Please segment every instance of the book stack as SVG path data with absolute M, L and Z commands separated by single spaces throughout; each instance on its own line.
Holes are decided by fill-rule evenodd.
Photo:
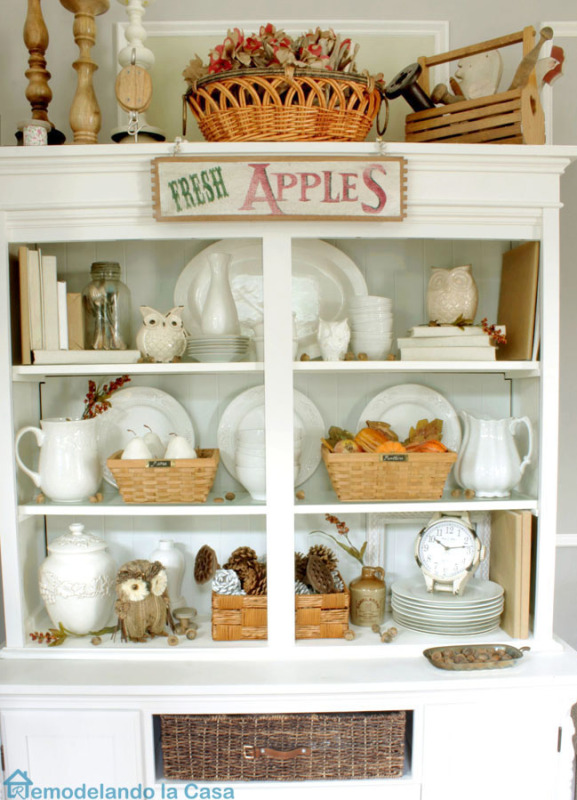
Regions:
M 411 328 L 408 337 L 398 338 L 397 342 L 400 352 L 401 360 L 412 361 L 482 361 L 495 360 L 497 348 L 493 345 L 491 337 L 478 326 L 467 326 L 462 328 L 452 325 L 429 326 L 422 325 Z M 505 333 L 505 326 L 497 326 L 501 333 Z
M 43 254 L 39 249 L 33 249 L 23 246 L 18 250 L 20 297 L 20 324 L 22 359 L 22 364 L 31 364 L 36 351 L 46 351 L 55 352 L 68 350 L 70 345 L 69 338 L 68 299 L 66 282 L 58 280 L 56 258 L 52 255 Z M 83 335 L 75 335 L 82 341 Z

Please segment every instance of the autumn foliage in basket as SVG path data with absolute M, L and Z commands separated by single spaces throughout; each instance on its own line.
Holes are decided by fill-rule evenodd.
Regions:
M 331 29 L 323 30 L 317 27 L 295 38 L 269 23 L 260 27 L 259 33 L 248 35 L 238 28 L 228 30 L 226 38 L 209 52 L 209 62 L 205 65 L 197 54 L 183 73 L 185 80 L 192 86 L 199 78 L 233 70 L 241 70 L 294 67 L 312 69 L 325 69 L 343 73 L 353 73 L 357 72 L 354 60 L 359 47 L 348 38 L 342 38 Z

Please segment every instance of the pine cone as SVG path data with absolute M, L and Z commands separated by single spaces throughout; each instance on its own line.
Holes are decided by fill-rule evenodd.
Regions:
M 308 557 L 303 554 L 299 552 L 295 552 L 295 580 L 302 582 L 306 582 L 306 570 Z
M 203 545 L 198 552 L 195 560 L 194 571 L 194 578 L 197 583 L 203 584 L 212 579 L 216 571 L 219 567 L 215 551 L 209 545 Z
M 331 572 L 337 568 L 338 560 L 332 549 L 322 544 L 318 544 L 310 547 L 308 552 L 308 556 L 314 555 L 319 557 L 326 565 Z
M 248 595 L 267 595 L 267 574 L 266 565 L 257 561 L 243 582 L 243 587 L 247 594 Z
M 315 555 L 311 555 L 308 559 L 307 568 L 307 582 L 314 590 L 320 594 L 329 594 L 334 592 L 335 588 L 333 578 L 331 572 L 322 559 Z
M 226 569 L 233 569 L 237 571 L 239 567 L 253 566 L 258 561 L 256 553 L 251 547 L 241 546 L 233 551 L 224 567 Z

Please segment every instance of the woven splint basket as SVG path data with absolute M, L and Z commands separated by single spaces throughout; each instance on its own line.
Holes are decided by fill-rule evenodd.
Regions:
M 184 95 L 183 134 L 186 135 L 187 104 L 191 110 L 205 139 L 209 141 L 364 141 L 381 107 L 384 86 L 369 75 L 332 72 L 328 70 L 271 69 L 260 70 L 236 70 L 200 78 Z M 387 119 L 378 133 L 384 133 Z

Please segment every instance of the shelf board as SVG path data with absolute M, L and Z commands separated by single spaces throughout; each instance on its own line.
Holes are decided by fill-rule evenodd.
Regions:
M 538 501 L 534 498 L 514 492 L 507 498 L 466 498 L 462 495 L 454 499 L 447 490 L 440 500 L 433 500 L 411 501 L 407 500 L 372 502 L 361 501 L 357 502 L 341 502 L 337 500 L 335 494 L 329 490 L 321 497 L 317 491 L 313 497 L 295 502 L 294 514 L 302 514 L 325 513 L 330 509 L 337 509 L 341 513 L 404 513 L 408 514 L 433 512 L 452 513 L 464 511 L 476 512 L 502 510 L 529 510 L 537 513 L 538 507 Z
M 47 377 L 63 377 L 67 376 L 124 374 L 137 375 L 176 375 L 230 373 L 258 373 L 263 371 L 263 362 L 208 362 L 202 363 L 190 362 L 163 364 L 138 363 L 120 364 L 73 364 L 51 365 L 21 365 L 12 367 L 13 381 L 37 381 Z
M 47 499 L 42 502 L 30 502 L 19 505 L 18 510 L 21 518 L 28 516 L 147 516 L 184 516 L 263 515 L 267 512 L 265 502 L 253 500 L 247 491 L 236 492 L 233 500 L 225 500 L 221 502 L 214 499 L 223 496 L 213 492 L 209 494 L 206 503 L 181 503 L 167 504 L 157 503 L 139 504 L 125 503 L 117 491 L 104 487 L 102 502 L 75 503 L 57 503 Z
M 331 373 L 362 372 L 425 373 L 429 372 L 458 373 L 495 373 L 517 378 L 540 377 L 540 362 L 536 361 L 404 361 L 397 360 L 391 361 L 344 361 L 326 362 L 319 360 L 313 361 L 299 361 L 294 363 L 293 368 L 294 372 L 327 372 Z
M 352 361 L 325 362 L 320 360 L 294 362 L 293 367 L 294 372 L 343 373 L 371 372 L 416 373 L 431 372 L 456 373 L 495 373 L 517 378 L 540 377 L 540 361 L 481 361 L 477 362 L 465 361 Z M 37 381 L 47 377 L 60 377 L 84 375 L 108 375 L 112 374 L 149 375 L 179 375 L 229 373 L 261 373 L 264 369 L 263 362 L 236 362 L 214 363 L 181 362 L 176 364 L 143 364 L 139 363 L 121 364 L 73 364 L 51 365 L 19 365 L 12 368 L 13 381 Z

